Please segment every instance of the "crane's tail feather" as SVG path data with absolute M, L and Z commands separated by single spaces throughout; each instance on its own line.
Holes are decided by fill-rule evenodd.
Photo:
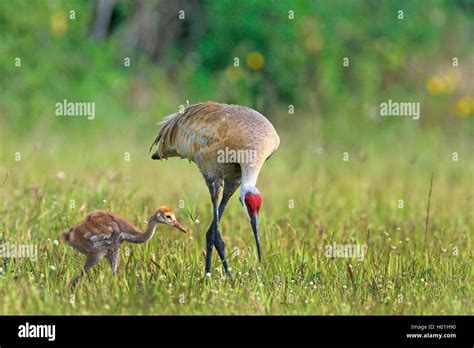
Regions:
M 150 147 L 149 152 L 150 153 L 155 145 L 157 145 L 157 149 L 153 154 L 151 158 L 155 160 L 163 159 L 163 150 L 165 141 L 168 137 L 168 134 L 171 128 L 173 128 L 176 121 L 183 113 L 177 112 L 179 113 L 170 114 L 163 118 L 164 119 L 157 124 L 162 126 L 157 136 L 154 141 Z
M 180 126 L 190 117 L 197 114 L 206 108 L 206 104 L 200 103 L 198 104 L 190 105 L 183 110 L 166 116 L 157 124 L 161 126 L 158 134 L 153 143 L 150 147 L 149 152 L 150 153 L 156 144 L 156 150 L 151 159 L 162 159 L 164 158 L 178 156 L 175 149 L 176 134 Z

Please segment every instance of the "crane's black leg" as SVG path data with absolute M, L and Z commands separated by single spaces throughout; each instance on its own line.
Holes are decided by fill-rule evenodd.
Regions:
M 86 261 L 84 266 L 83 271 L 80 272 L 78 276 L 76 276 L 71 285 L 72 289 L 75 289 L 79 283 L 84 273 L 88 273 L 90 269 L 100 261 L 105 255 L 105 253 L 100 253 L 98 254 L 89 255 L 86 257 Z
M 206 234 L 206 261 L 205 272 L 210 273 L 212 257 L 212 251 L 216 237 L 218 233 L 218 228 L 219 215 L 218 202 L 219 194 L 221 186 L 221 181 L 218 179 L 210 179 L 206 178 L 206 182 L 210 192 L 213 208 L 213 220 Z
M 240 184 L 240 180 L 224 180 L 224 189 L 222 199 L 219 206 L 219 223 L 222 218 L 224 211 L 229 200 L 236 190 Z M 231 277 L 231 274 L 225 252 L 225 244 L 221 237 L 219 229 L 217 229 L 215 240 L 214 244 L 222 262 L 226 273 Z

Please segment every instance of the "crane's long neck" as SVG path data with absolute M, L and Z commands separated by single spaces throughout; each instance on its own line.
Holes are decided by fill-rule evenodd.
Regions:
M 148 240 L 152 238 L 155 232 L 157 223 L 155 219 L 151 217 L 148 222 L 148 224 L 147 228 L 145 232 L 140 232 L 138 231 L 126 237 L 125 240 L 134 243 L 144 243 L 148 241 Z
M 256 164 L 254 165 L 241 165 L 242 176 L 241 187 L 241 201 L 243 201 L 243 195 L 250 190 L 251 192 L 255 188 L 260 170 L 262 166 L 261 164 Z

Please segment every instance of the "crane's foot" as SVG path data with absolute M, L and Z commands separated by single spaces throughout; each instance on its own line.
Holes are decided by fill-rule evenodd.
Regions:
M 210 253 L 208 250 L 206 253 L 206 261 L 205 272 L 206 276 L 211 273 L 211 269 L 212 255 L 212 248 Z

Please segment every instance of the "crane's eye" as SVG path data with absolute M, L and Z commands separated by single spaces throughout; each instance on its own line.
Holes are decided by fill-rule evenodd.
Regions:
M 166 216 L 165 214 L 165 218 L 169 220 L 170 218 L 171 220 L 171 215 L 167 214 Z

